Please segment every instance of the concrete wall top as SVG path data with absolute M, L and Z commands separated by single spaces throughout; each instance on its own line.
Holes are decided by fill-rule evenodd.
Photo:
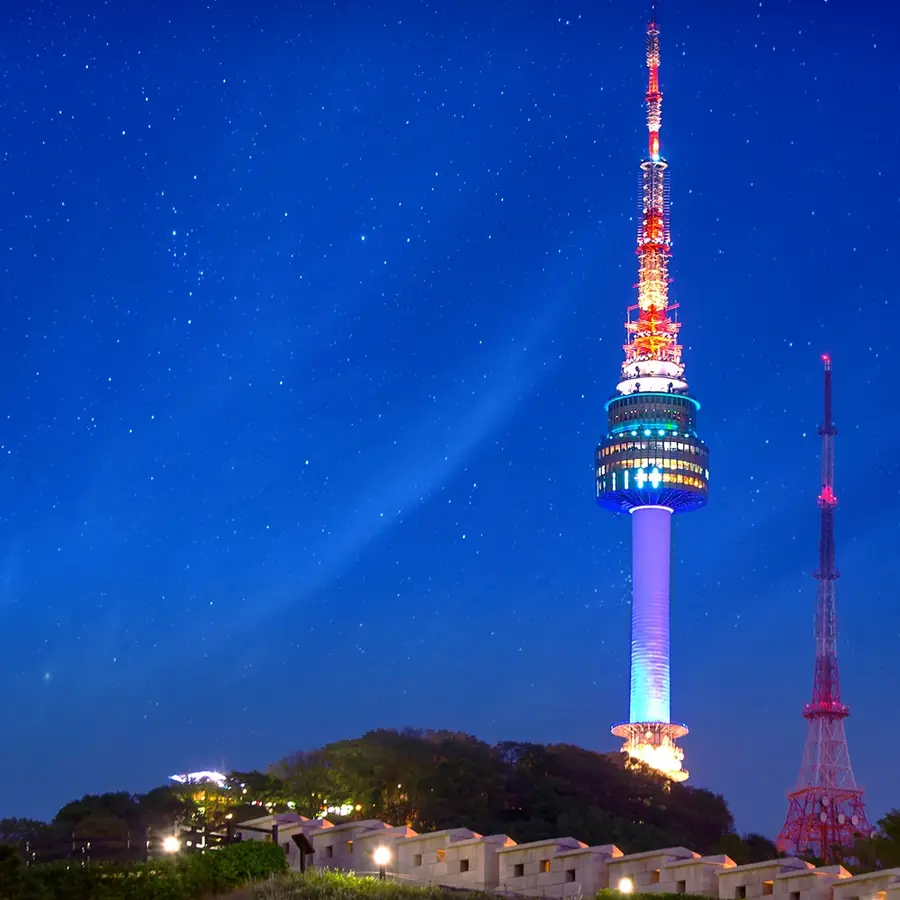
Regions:
M 866 873 L 852 876 L 847 880 L 847 884 L 853 883 L 856 884 L 879 879 L 885 879 L 889 884 L 895 882 L 900 881 L 900 868 L 893 868 Z
M 840 879 L 847 879 L 852 877 L 850 872 L 840 865 L 831 865 L 806 870 L 800 869 L 780 873 L 775 876 L 776 880 L 799 879 L 814 879 L 822 877 Z
M 343 823 L 333 826 L 331 830 L 335 833 L 340 832 L 346 832 L 359 831 L 363 832 L 383 830 L 392 827 L 379 820 L 362 820 Z
M 483 836 L 469 829 L 461 828 L 455 829 L 447 829 L 433 832 L 421 833 L 409 838 L 410 841 L 425 840 L 430 840 L 438 838 L 443 838 L 450 842 L 454 843 L 461 840 L 479 839 Z
M 851 873 L 841 865 L 837 864 L 835 865 L 825 866 L 821 866 L 815 869 L 816 874 L 817 873 L 828 875 L 835 875 L 842 878 L 851 877 Z M 786 873 L 789 875 L 792 873 Z
M 665 864 L 662 868 L 670 869 L 687 866 L 699 865 L 718 866 L 727 869 L 735 868 L 736 864 L 731 858 L 723 854 L 718 855 L 706 856 L 697 855 L 693 857 L 674 860 Z
M 407 825 L 394 826 L 386 825 L 383 829 L 375 829 L 365 832 L 360 835 L 360 839 L 365 839 L 376 838 L 382 835 L 388 835 L 402 837 L 413 837 L 418 836 L 417 832 Z
M 593 854 L 612 858 L 623 857 L 623 852 L 615 845 L 605 845 L 583 846 L 578 848 L 562 851 L 556 854 L 557 857 L 573 857 L 578 855 Z
M 780 872 L 792 870 L 802 870 L 807 871 L 816 868 L 813 864 L 798 858 L 787 857 L 742 865 L 719 872 L 720 877 L 736 875 L 746 872 L 753 872 L 766 869 L 774 869 Z
M 610 861 L 610 865 L 616 865 L 622 863 L 627 863 L 632 861 L 647 860 L 658 858 L 687 859 L 700 859 L 700 854 L 683 847 L 673 847 L 632 854 L 625 854 L 617 858 Z
M 499 852 L 506 853 L 524 851 L 541 848 L 557 848 L 558 851 L 588 849 L 586 844 L 572 837 L 561 837 L 563 838 L 548 839 L 513 845 L 502 848 Z
M 243 821 L 236 827 L 245 826 L 266 827 L 271 828 L 273 824 L 283 825 L 304 823 L 310 821 L 307 817 L 301 815 L 296 813 L 281 813 L 279 814 L 269 814 L 259 817 Z
M 460 847 L 482 843 L 483 844 L 499 844 L 505 847 L 517 846 L 515 840 L 504 834 L 496 834 L 492 835 L 488 835 L 451 841 L 454 849 Z

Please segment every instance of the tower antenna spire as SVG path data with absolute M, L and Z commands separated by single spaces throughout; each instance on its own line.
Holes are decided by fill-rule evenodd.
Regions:
M 818 585 L 815 625 L 815 656 L 812 701 L 804 707 L 803 716 L 808 720 L 808 731 L 801 769 L 795 789 L 788 793 L 789 807 L 785 823 L 776 841 L 778 850 L 799 855 L 812 855 L 828 863 L 834 859 L 836 850 L 854 846 L 856 835 L 869 836 L 872 831 L 865 814 L 862 790 L 857 786 L 851 765 L 843 721 L 851 712 L 841 699 L 837 651 L 836 582 L 839 576 L 835 560 L 834 515 L 838 503 L 834 488 L 834 439 L 837 431 L 832 418 L 832 364 L 830 356 L 823 354 L 824 380 L 824 420 L 818 431 L 822 439 L 821 462 L 821 490 L 816 501 L 820 511 L 820 531 L 818 565 L 815 575 Z
M 659 32 L 654 1 L 646 36 L 647 89 L 645 94 L 648 152 L 641 165 L 641 199 L 637 246 L 638 267 L 637 302 L 628 308 L 623 362 L 615 396 L 606 404 L 609 430 L 596 449 L 596 497 L 599 505 L 613 511 L 631 513 L 633 602 L 632 607 L 630 719 L 612 728 L 612 733 L 624 740 L 622 749 L 629 758 L 650 766 L 676 782 L 689 777 L 682 765 L 683 752 L 676 742 L 689 730 L 670 719 L 670 653 L 669 608 L 672 516 L 707 504 L 710 452 L 695 430 L 699 403 L 688 393 L 674 304 L 668 303 L 670 253 L 668 167 L 660 152 L 661 109 Z

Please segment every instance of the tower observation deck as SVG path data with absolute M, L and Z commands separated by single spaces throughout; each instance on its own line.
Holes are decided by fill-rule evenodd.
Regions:
M 596 500 L 602 508 L 631 515 L 633 586 L 630 721 L 614 726 L 611 732 L 624 740 L 623 752 L 680 782 L 689 777 L 682 765 L 683 752 L 675 742 L 688 733 L 687 727 L 670 720 L 670 654 L 669 617 L 671 516 L 704 506 L 708 496 L 709 450 L 697 434 L 698 401 L 689 394 L 678 336 L 677 304 L 669 303 L 669 261 L 671 253 L 667 164 L 660 152 L 662 96 L 659 81 L 660 45 L 655 13 L 647 29 L 648 86 L 645 97 L 649 138 L 648 155 L 641 164 L 641 204 L 637 243 L 638 270 L 637 303 L 628 308 L 623 364 L 615 395 L 606 403 L 608 430 L 595 451 Z

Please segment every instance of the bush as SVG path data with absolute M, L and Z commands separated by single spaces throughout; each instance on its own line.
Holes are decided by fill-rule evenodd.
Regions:
M 645 893 L 636 892 L 628 895 L 625 895 L 619 891 L 609 889 L 605 889 L 598 892 L 595 896 L 595 900 L 630 900 L 708 900 L 710 899 L 702 895 L 694 895 L 685 893 L 667 892 Z
M 255 900 L 462 900 L 498 900 L 498 895 L 436 886 L 416 886 L 407 883 L 358 877 L 352 874 L 317 870 L 303 875 L 294 875 L 276 879 L 254 886 L 252 895 Z M 600 890 L 592 900 L 710 900 L 696 895 L 671 893 L 635 893 L 628 895 L 612 890 Z
M 252 895 L 255 900 L 498 900 L 498 895 L 467 890 L 463 891 L 439 886 L 417 886 L 405 883 L 325 870 L 315 870 L 302 875 L 296 874 L 273 880 L 254 886 Z
M 129 865 L 85 865 L 59 863 L 28 868 L 0 863 L 0 900 L 139 900 L 195 900 L 201 896 L 219 894 L 253 881 L 285 873 L 287 866 L 285 855 L 278 845 L 259 841 L 248 841 L 201 853 L 187 854 L 168 859 Z

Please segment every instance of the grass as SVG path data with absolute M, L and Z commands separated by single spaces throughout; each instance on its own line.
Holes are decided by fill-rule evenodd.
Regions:
M 262 882 L 229 896 L 226 900 L 498 900 L 498 895 L 476 891 L 458 890 L 437 886 L 419 886 L 328 871 L 314 871 L 303 875 L 295 874 L 278 877 Z M 624 895 L 617 891 L 603 890 L 594 895 L 593 900 L 630 900 L 708 900 L 710 898 L 687 894 L 653 893 L 636 893 Z
M 392 881 L 327 871 L 296 874 L 274 878 L 253 886 L 247 900 L 461 900 L 462 892 L 436 886 L 415 886 Z M 465 900 L 498 900 L 493 894 L 465 891 Z M 244 900 L 244 897 L 229 896 L 228 900 Z

